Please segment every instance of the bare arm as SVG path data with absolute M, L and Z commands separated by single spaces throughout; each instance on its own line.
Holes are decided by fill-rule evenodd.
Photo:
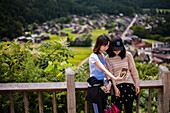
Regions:
M 96 61 L 98 62 L 95 62 L 95 65 L 100 69 L 107 75 L 112 79 L 119 81 L 122 81 L 122 77 L 118 76 L 118 77 L 113 76 L 104 66 L 100 61 Z

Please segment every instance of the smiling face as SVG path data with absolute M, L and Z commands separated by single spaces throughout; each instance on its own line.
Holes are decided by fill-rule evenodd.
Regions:
M 122 51 L 120 50 L 118 51 L 112 51 L 117 55 Z
M 100 48 L 100 53 L 106 52 L 106 51 L 109 47 L 110 42 L 109 41 L 107 45 L 102 45 Z

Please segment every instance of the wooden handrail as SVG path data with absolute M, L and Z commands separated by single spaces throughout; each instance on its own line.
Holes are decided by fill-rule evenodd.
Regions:
M 49 82 L 47 83 L 0 83 L 0 92 L 14 91 L 15 92 L 30 92 L 47 91 L 66 91 L 67 89 L 67 83 L 65 82 Z M 161 80 L 140 80 L 139 84 L 140 88 L 159 88 L 163 86 L 163 84 Z M 86 82 L 75 82 L 75 89 L 78 90 L 86 90 L 88 87 L 88 83 Z
M 28 99 L 26 91 L 27 92 L 38 92 L 39 104 L 39 112 L 42 113 L 43 113 L 43 105 L 42 92 L 45 91 L 45 92 L 52 91 L 53 93 L 53 112 L 56 113 L 57 113 L 56 93 L 55 91 L 67 91 L 67 112 L 70 113 L 76 113 L 75 91 L 78 90 L 84 90 L 85 92 L 85 97 L 87 94 L 88 83 L 86 82 L 74 82 L 74 73 L 72 69 L 73 68 L 67 68 L 66 71 L 66 82 L 58 82 L 38 83 L 0 83 L 0 92 L 9 92 L 10 94 L 10 99 L 11 103 L 10 108 L 11 113 L 14 113 L 14 106 L 13 101 L 12 92 L 24 92 L 24 99 L 25 113 L 29 113 Z M 169 84 L 170 86 L 170 71 L 166 68 L 162 66 L 160 66 L 159 69 L 159 80 L 140 80 L 139 85 L 141 89 L 149 89 L 149 96 L 148 100 L 150 104 L 148 104 L 148 113 L 150 113 L 151 112 L 152 88 L 157 88 L 158 90 L 158 95 L 157 99 L 158 101 L 157 110 L 158 108 L 157 113 L 168 113 L 169 111 L 169 103 L 170 89 Z M 139 113 L 139 99 L 138 100 L 136 106 L 136 113 Z M 85 102 L 85 113 L 88 113 L 88 105 L 86 101 Z M 138 95 L 138 99 L 139 97 L 140 99 L 140 95 Z

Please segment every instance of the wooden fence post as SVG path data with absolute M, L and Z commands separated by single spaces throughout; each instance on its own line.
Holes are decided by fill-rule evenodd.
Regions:
M 166 72 L 164 75 L 163 84 L 163 96 L 164 94 L 163 99 L 163 105 L 164 113 L 169 113 L 169 105 L 170 91 L 170 72 Z
M 39 113 L 43 113 L 43 103 L 42 96 L 42 92 L 39 91 L 38 93 L 39 105 Z
M 25 113 L 29 113 L 29 106 L 27 94 L 28 93 L 24 92 L 24 101 Z
M 9 93 L 10 103 L 10 113 L 15 113 L 14 110 L 14 104 L 13 99 L 12 92 Z
M 85 113 L 89 113 L 89 110 L 88 112 L 89 108 L 88 101 L 85 100 Z M 85 92 L 85 98 L 87 95 L 87 89 Z
M 68 113 L 76 113 L 76 104 L 75 89 L 75 83 L 74 76 L 74 72 L 72 67 L 68 67 L 66 68 L 65 69 L 65 73 L 67 85 L 67 109 Z
M 53 91 L 53 112 L 56 113 L 57 113 L 57 102 L 56 97 L 56 93 L 57 92 Z
M 149 88 L 149 92 L 148 105 L 148 113 L 151 113 L 151 109 L 152 101 L 152 88 Z
M 170 72 L 167 67 L 163 66 L 160 66 L 159 69 L 160 69 L 160 73 L 158 74 L 160 74 L 159 79 L 162 79 L 163 85 L 163 103 L 162 101 L 163 105 L 163 113 L 169 113 L 169 108 L 170 94 L 170 86 L 169 88 L 170 84 Z
M 137 98 L 138 98 L 136 102 L 136 113 L 139 113 L 140 101 L 140 93 L 139 93 Z

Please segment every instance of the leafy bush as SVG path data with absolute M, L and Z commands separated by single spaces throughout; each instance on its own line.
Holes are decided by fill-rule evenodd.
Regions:
M 31 43 L 20 44 L 16 41 L 17 42 L 5 42 L 0 44 L 0 82 L 3 83 L 10 83 L 15 82 L 13 83 L 32 82 L 61 82 L 65 81 L 65 67 L 67 67 L 74 66 L 67 61 L 69 57 L 74 57 L 70 54 L 70 50 L 65 42 L 61 40 L 60 42 L 46 43 L 36 48 L 31 47 Z M 15 93 L 13 94 L 14 102 L 15 110 L 17 112 L 24 112 L 23 100 L 23 96 L 22 93 Z M 36 92 L 32 92 L 34 93 L 28 93 L 28 95 L 30 106 L 30 112 L 38 112 L 38 97 Z M 9 100 L 9 95 L 7 94 L 0 94 L 0 112 L 3 113 L 8 112 L 10 103 Z M 44 101 L 44 111 L 47 112 L 51 112 L 52 110 L 52 93 L 45 92 L 43 93 L 44 97 L 43 99 Z M 65 99 L 66 97 L 66 92 L 58 92 L 57 97 L 58 101 L 62 101 L 61 103 L 58 104 L 60 108 L 59 111 L 61 111 L 65 110 L 66 106 L 66 101 L 63 101 Z
M 153 64 L 144 64 L 136 63 L 136 67 L 138 71 L 140 80 L 158 80 L 158 71 L 159 71 L 158 67 L 157 67 Z M 140 94 L 140 112 L 147 112 L 148 108 L 148 101 L 149 93 L 148 91 L 150 90 L 146 89 L 141 89 Z M 152 91 L 152 103 L 151 112 L 153 113 L 157 112 L 157 89 L 153 88 Z M 135 105 L 136 107 L 136 104 Z M 135 112 L 135 109 L 134 110 Z

